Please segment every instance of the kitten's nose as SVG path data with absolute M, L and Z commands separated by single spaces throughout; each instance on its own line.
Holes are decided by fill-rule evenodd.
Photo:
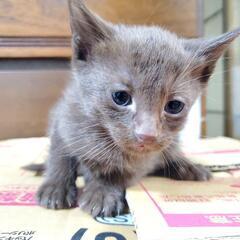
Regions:
M 140 112 L 136 115 L 134 125 L 134 133 L 137 141 L 141 143 L 151 144 L 157 141 L 158 132 L 159 126 L 158 128 L 157 118 L 153 113 L 145 111 L 141 111 L 143 112 Z
M 135 134 L 137 139 L 139 142 L 148 143 L 152 143 L 156 142 L 157 139 L 155 135 L 140 134 Z

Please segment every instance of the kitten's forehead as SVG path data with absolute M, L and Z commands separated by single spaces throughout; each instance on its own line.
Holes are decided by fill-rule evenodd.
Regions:
M 122 63 L 132 67 L 136 68 L 140 73 L 149 75 L 154 69 L 174 73 L 186 64 L 190 57 L 190 53 L 184 49 L 183 42 L 174 34 L 157 27 L 150 27 L 134 26 L 136 27 L 121 25 L 119 26 L 115 26 L 115 33 L 110 41 L 100 43 L 97 48 L 94 54 L 100 56 L 100 62 L 103 62 L 103 59 L 107 59 L 112 63 L 118 65 Z
M 181 40 L 175 35 L 169 32 L 156 27 L 139 27 L 127 28 L 123 26 L 119 30 L 119 44 L 122 45 L 123 53 L 127 57 L 126 61 L 129 62 L 132 69 L 137 78 L 135 82 L 141 84 L 141 88 L 147 89 L 153 86 L 158 86 L 167 81 L 169 83 L 177 77 L 186 67 L 190 59 L 190 54 L 184 48 Z
M 176 81 L 180 75 L 182 73 L 188 68 L 189 63 L 192 59 L 190 53 L 186 50 L 184 48 L 182 40 L 174 34 L 156 27 L 139 27 L 117 26 L 114 36 L 111 40 L 99 44 L 97 50 L 96 54 L 98 61 L 99 72 L 105 69 L 106 74 L 110 83 L 122 83 L 133 88 L 135 93 L 139 93 L 140 98 L 147 98 L 146 103 L 154 102 L 154 98 L 170 93 L 172 90 L 176 91 L 177 86 L 176 82 L 181 83 L 181 81 Z
M 161 29 L 157 27 L 131 27 L 127 28 L 123 26 L 119 29 L 118 34 L 119 40 L 120 38 L 119 44 L 122 44 L 125 49 L 123 50 L 124 54 L 128 56 L 128 59 L 132 61 L 133 65 L 143 72 L 148 70 L 147 74 L 149 74 L 150 67 L 151 68 L 155 69 L 157 65 L 158 70 L 164 70 L 170 72 L 176 72 L 178 68 L 179 70 L 186 65 L 188 60 L 189 60 L 190 54 L 185 50 L 181 40 L 176 35 L 169 32 Z
M 117 36 L 122 43 L 127 46 L 129 51 L 145 52 L 147 56 L 147 54 L 153 54 L 154 57 L 154 51 L 158 55 L 164 54 L 165 57 L 172 56 L 173 51 L 176 55 L 187 54 L 183 46 L 182 41 L 174 34 L 157 27 L 121 27 L 117 32 Z

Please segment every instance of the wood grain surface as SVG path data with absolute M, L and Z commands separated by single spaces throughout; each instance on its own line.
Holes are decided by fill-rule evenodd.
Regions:
M 199 16 L 198 7 L 200 1 L 196 0 L 123 0 L 119 1 L 113 0 L 86 0 L 88 7 L 93 10 L 106 19 L 115 23 L 140 24 L 150 25 L 154 24 L 159 25 L 186 37 L 193 37 L 199 35 Z
M 0 57 L 69 57 L 71 54 L 70 46 L 62 46 L 62 41 L 66 41 L 66 38 L 70 39 L 70 30 L 69 26 L 67 0 L 0 0 Z M 198 8 L 200 0 L 108 0 L 86 0 L 86 4 L 95 12 L 107 20 L 116 23 L 155 25 L 159 25 L 177 33 L 182 36 L 191 37 L 195 37 L 200 34 L 199 19 L 199 13 Z M 43 42 L 48 43 L 55 39 L 57 44 L 54 46 L 45 44 L 43 46 L 40 40 L 38 45 L 32 46 L 32 38 L 40 38 Z M 24 46 L 16 44 L 19 42 L 10 42 L 11 38 L 23 39 L 26 43 Z M 5 40 L 5 46 L 1 43 Z
M 71 48 L 71 42 L 70 38 L 64 37 L 56 37 L 52 38 L 36 37 L 0 37 L 0 58 L 38 58 L 36 57 L 45 58 L 49 58 L 49 57 L 53 58 L 57 57 L 58 58 L 70 58 L 72 53 Z
M 49 37 L 58 36 L 70 36 L 70 32 L 68 27 L 67 2 L 66 0 L 0 0 L 0 35 L 12 37 L 13 36 L 28 36 L 26 37 L 33 36 Z
M 69 71 L 57 70 L 30 70 L 28 71 L 0 72 L 0 139 L 23 137 L 41 136 L 46 135 L 49 110 L 60 96 L 63 89 L 68 80 Z
M 158 24 L 178 33 L 185 36 L 194 36 L 198 35 L 198 0 L 119 0 L 86 0 L 87 5 L 95 12 L 106 19 L 116 23 L 141 24 Z M 67 0 L 0 0 L 0 36 L 16 36 L 53 37 L 63 37 L 70 36 L 70 33 L 68 19 Z

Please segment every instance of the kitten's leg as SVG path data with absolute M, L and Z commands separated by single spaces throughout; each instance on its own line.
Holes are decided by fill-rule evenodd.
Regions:
M 210 179 L 211 178 L 211 174 L 209 170 L 203 166 L 198 164 L 193 163 L 185 157 L 181 151 L 179 150 L 174 149 L 172 153 L 169 149 L 167 152 L 163 152 L 163 159 L 165 163 L 164 167 L 157 169 L 152 173 L 149 175 L 159 176 L 163 176 L 174 179 L 179 180 L 183 180 L 202 181 L 206 181 Z
M 68 208 L 72 207 L 76 205 L 77 197 L 77 188 L 75 183 L 77 176 L 77 160 L 67 155 L 65 151 L 63 151 L 64 147 L 62 141 L 58 138 L 52 138 L 49 158 L 47 164 L 46 174 L 46 178 L 44 182 L 40 187 L 37 193 L 37 198 L 39 205 L 47 208 L 54 209 L 59 209 Z
M 88 173 L 87 180 L 85 176 L 86 183 L 82 193 L 79 200 L 79 204 L 80 208 L 92 215 L 94 217 L 101 215 L 106 217 L 109 216 L 113 216 L 118 215 L 123 212 L 125 204 L 125 189 L 119 184 L 115 184 L 111 182 L 106 181 L 106 179 L 90 177 Z

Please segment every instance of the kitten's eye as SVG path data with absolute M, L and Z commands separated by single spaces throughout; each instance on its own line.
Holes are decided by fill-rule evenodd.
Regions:
M 176 114 L 180 113 L 183 109 L 185 105 L 183 102 L 176 100 L 171 100 L 173 101 L 169 101 L 165 107 L 165 111 L 168 113 L 172 114 Z
M 113 93 L 112 92 L 112 97 L 114 102 L 118 105 L 125 106 L 130 105 L 132 103 L 132 99 L 130 95 L 125 91 L 118 91 Z

